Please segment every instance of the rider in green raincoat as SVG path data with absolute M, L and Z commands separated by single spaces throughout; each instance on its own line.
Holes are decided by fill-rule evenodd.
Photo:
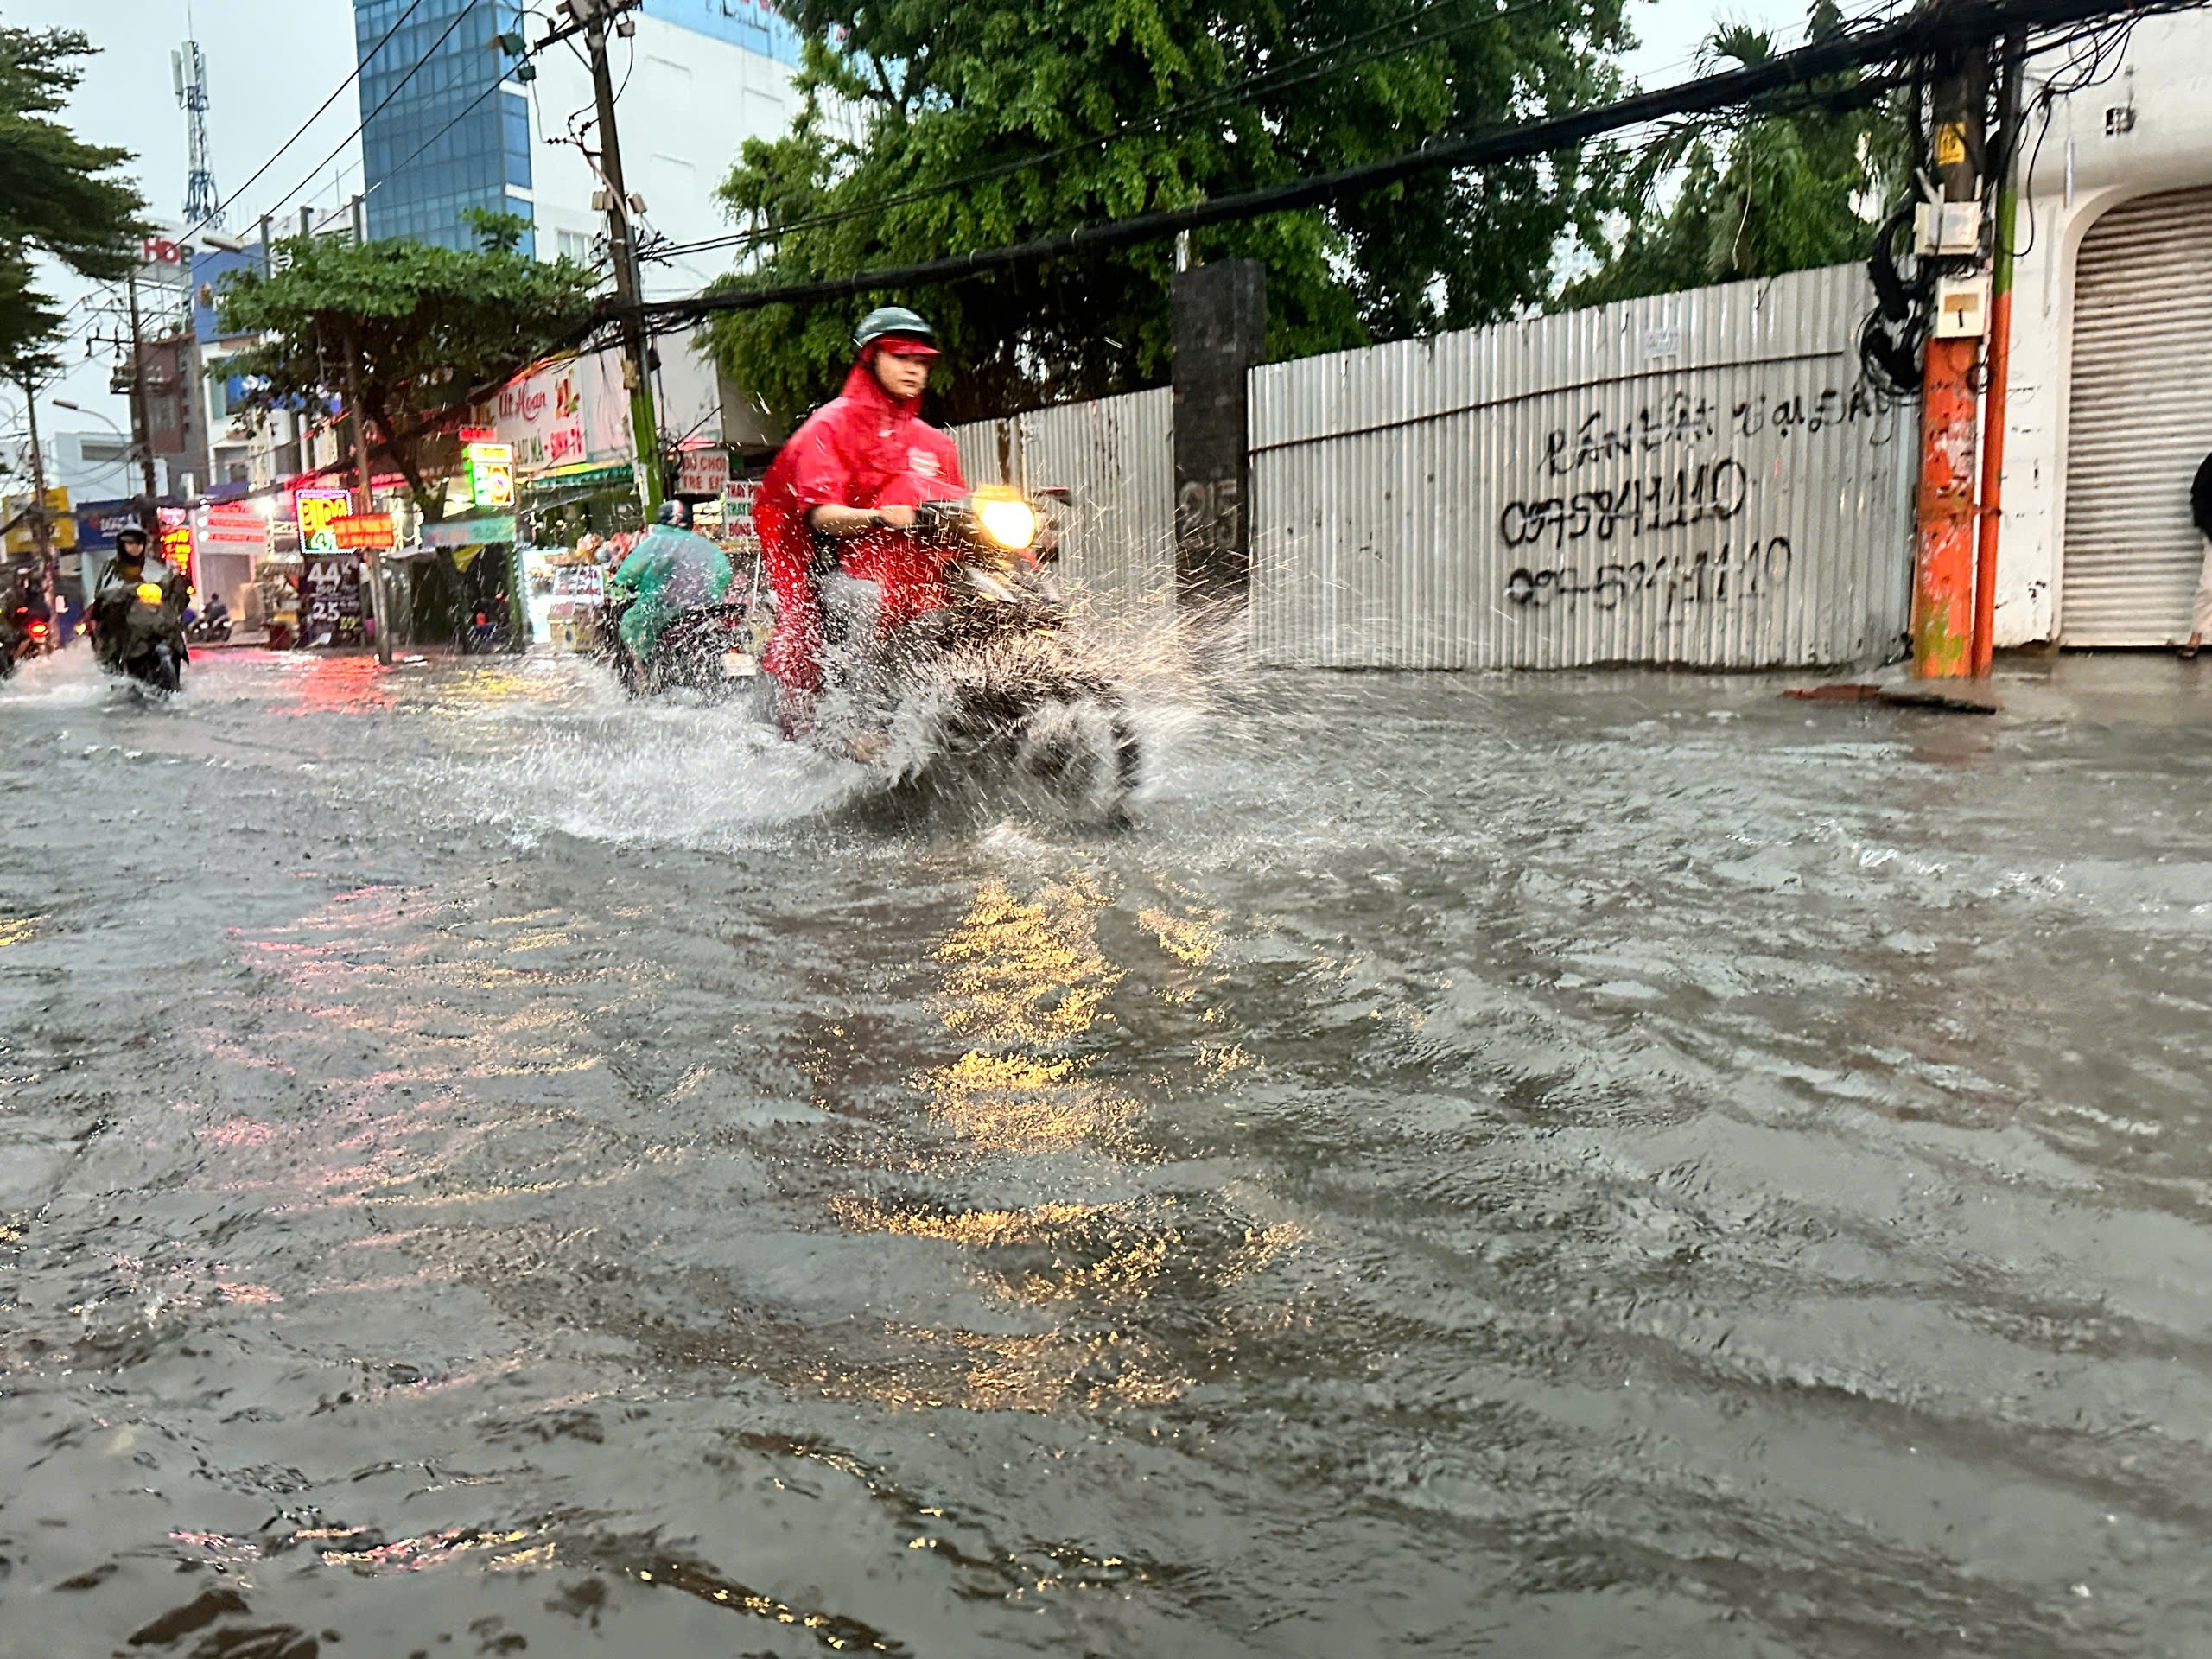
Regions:
M 648 661 L 662 632 L 685 612 L 721 602 L 734 576 L 728 560 L 714 543 L 683 526 L 683 504 L 672 500 L 663 506 L 659 521 L 646 532 L 609 577 L 607 585 L 607 603 L 619 607 L 633 599 L 622 611 L 618 629 L 624 644 L 641 664 Z

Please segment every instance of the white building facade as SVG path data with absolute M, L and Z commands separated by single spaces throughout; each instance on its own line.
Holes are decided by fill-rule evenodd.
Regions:
M 608 41 L 626 189 L 645 200 L 641 239 L 681 245 L 727 235 L 732 227 L 715 196 L 747 138 L 773 139 L 786 131 L 798 107 L 791 83 L 798 57 L 798 37 L 763 0 L 648 0 L 631 16 L 636 33 Z M 565 254 L 588 264 L 604 251 L 606 215 L 592 207 L 601 178 L 582 146 L 565 141 L 576 130 L 595 153 L 599 143 L 591 78 L 579 54 L 557 47 L 536 57 L 538 76 L 530 87 L 535 146 L 530 200 L 541 258 Z M 732 254 L 726 248 L 645 263 L 642 280 L 648 298 L 696 293 L 731 268 Z
M 2050 99 L 2046 130 L 2037 99 L 2055 75 L 2063 88 L 2072 79 L 2064 64 L 2041 59 L 2030 66 L 2016 276 L 1994 638 L 2000 648 L 2053 641 L 2069 646 L 2158 646 L 2185 638 L 2203 548 L 2190 518 L 2190 483 L 2212 445 L 2212 128 L 2202 114 L 2212 99 L 2212 16 L 2202 12 L 2142 21 L 2104 80 Z

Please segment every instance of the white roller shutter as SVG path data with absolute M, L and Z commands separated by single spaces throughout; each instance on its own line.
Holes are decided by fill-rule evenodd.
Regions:
M 2067 462 L 2063 590 L 2058 626 L 2064 644 L 2075 646 L 2160 645 L 2184 638 L 2204 550 L 2190 518 L 2189 495 L 2193 475 L 2212 446 L 2212 188 L 2152 195 L 2121 206 L 2098 220 L 2083 240 L 2078 261 Z

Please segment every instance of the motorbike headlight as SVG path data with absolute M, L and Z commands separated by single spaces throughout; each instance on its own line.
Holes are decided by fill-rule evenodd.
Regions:
M 1037 537 L 1039 517 L 1027 501 L 1014 495 L 979 493 L 975 500 L 977 519 L 985 535 L 995 544 L 1006 550 L 1018 551 L 1028 549 Z
M 136 587 L 136 597 L 142 602 L 157 607 L 164 602 L 163 590 L 159 585 L 149 582 L 142 582 Z

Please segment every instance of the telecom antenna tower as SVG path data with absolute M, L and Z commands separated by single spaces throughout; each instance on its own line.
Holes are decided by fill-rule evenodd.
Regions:
M 196 40 L 188 39 L 181 49 L 172 52 L 173 78 L 178 103 L 188 113 L 189 174 L 183 211 L 188 226 L 223 226 L 223 215 L 210 161 L 207 130 L 208 98 L 205 58 Z

